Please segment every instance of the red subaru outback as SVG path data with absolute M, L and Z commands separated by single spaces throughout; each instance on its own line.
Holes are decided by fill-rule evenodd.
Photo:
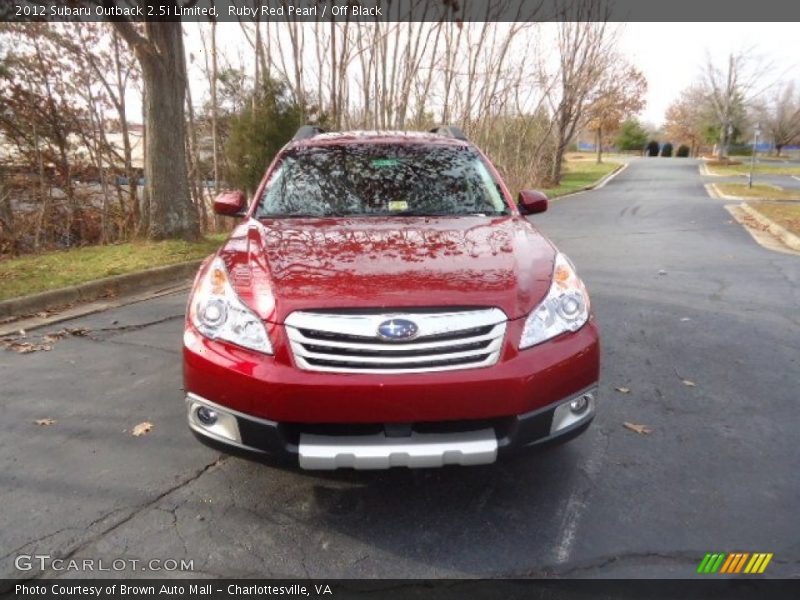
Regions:
M 307 469 L 419 467 L 492 463 L 501 454 L 569 439 L 585 430 L 594 416 L 599 366 L 598 334 L 585 287 L 571 262 L 524 217 L 547 209 L 547 199 L 539 192 L 521 192 L 516 204 L 492 163 L 455 127 L 439 128 L 430 133 L 328 133 L 306 125 L 274 159 L 248 208 L 243 192 L 225 193 L 215 200 L 216 213 L 245 216 L 222 248 L 202 265 L 190 296 L 184 336 L 184 376 L 189 427 L 201 441 L 229 452 L 288 460 Z

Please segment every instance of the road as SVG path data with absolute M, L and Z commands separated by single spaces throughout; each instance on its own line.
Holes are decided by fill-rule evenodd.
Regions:
M 598 417 L 586 434 L 564 447 L 483 467 L 435 470 L 318 474 L 277 468 L 221 456 L 196 442 L 184 425 L 179 353 L 185 295 L 166 296 L 72 321 L 68 326 L 90 328 L 88 336 L 64 338 L 49 351 L 22 355 L 0 351 L 3 417 L 0 421 L 0 576 L 15 577 L 14 556 L 37 553 L 79 558 L 190 559 L 199 575 L 351 577 L 558 576 L 570 577 L 683 577 L 691 575 L 707 551 L 774 552 L 768 576 L 800 576 L 800 496 L 797 389 L 800 378 L 800 258 L 763 250 L 723 209 L 724 202 L 708 198 L 694 160 L 640 159 L 601 189 L 558 200 L 533 221 L 573 258 L 589 288 L 603 336 L 602 382 Z M 150 434 L 136 438 L 129 431 L 143 420 L 155 424 Z M 624 422 L 647 425 L 653 432 L 642 436 L 623 427 Z M 32 424 L 39 417 L 56 419 L 50 427 Z

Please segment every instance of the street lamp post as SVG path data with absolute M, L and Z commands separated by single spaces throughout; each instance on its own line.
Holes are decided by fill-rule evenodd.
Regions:
M 750 170 L 748 178 L 748 187 L 752 189 L 753 179 L 753 175 L 756 157 L 757 148 L 758 140 L 760 133 L 760 125 L 757 123 L 754 132 L 754 136 L 753 149 L 751 155 L 751 161 Z

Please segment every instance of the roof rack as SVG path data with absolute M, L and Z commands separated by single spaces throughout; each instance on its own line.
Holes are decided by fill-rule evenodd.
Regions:
M 430 134 L 431 133 L 465 141 L 469 141 L 467 137 L 461 128 L 453 125 L 443 126 L 436 127 L 430 130 Z
M 318 126 L 312 125 L 302 125 L 297 131 L 291 140 L 294 141 L 303 140 L 312 138 L 319 134 L 326 133 L 326 130 Z

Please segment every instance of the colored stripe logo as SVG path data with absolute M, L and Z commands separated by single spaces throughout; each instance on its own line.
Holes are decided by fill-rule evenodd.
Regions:
M 773 557 L 773 553 L 707 553 L 696 570 L 698 574 L 763 574 L 767 566 Z

